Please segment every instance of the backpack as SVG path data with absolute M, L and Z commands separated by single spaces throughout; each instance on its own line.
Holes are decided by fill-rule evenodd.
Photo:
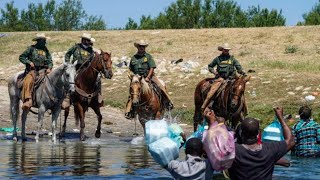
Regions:
M 232 131 L 228 131 L 226 127 L 223 123 L 218 124 L 216 121 L 213 125 L 211 125 L 209 129 L 204 132 L 202 142 L 203 140 L 203 146 L 206 153 L 213 169 L 220 171 L 227 169 L 231 167 L 234 159 L 235 159 L 235 149 L 234 134 Z

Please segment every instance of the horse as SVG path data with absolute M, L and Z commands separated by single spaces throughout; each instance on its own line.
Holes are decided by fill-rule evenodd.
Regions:
M 244 95 L 246 82 L 250 81 L 250 76 L 236 76 L 235 80 L 225 80 L 224 82 L 217 91 L 212 99 L 211 103 L 212 105 L 211 109 L 213 109 L 216 115 L 225 118 L 231 128 L 235 128 L 239 122 L 243 120 L 245 115 L 247 114 L 247 108 L 245 103 L 245 99 Z M 206 78 L 198 83 L 195 90 L 194 97 L 194 102 L 195 108 L 193 120 L 194 122 L 194 131 L 196 131 L 198 126 L 203 120 L 203 115 L 201 111 L 201 107 L 206 96 L 210 88 L 212 80 L 213 82 L 215 78 Z
M 66 90 L 71 92 L 75 90 L 74 83 L 76 72 L 75 65 L 71 64 L 63 64 L 58 67 L 54 69 L 51 73 L 45 75 L 43 79 L 40 83 L 35 86 L 39 86 L 34 89 L 34 94 L 36 98 L 32 106 L 38 108 L 38 117 L 37 132 L 35 138 L 37 143 L 39 139 L 39 134 L 43 124 L 44 113 L 49 109 L 51 110 L 52 118 L 52 141 L 56 143 L 56 133 L 57 119 L 61 111 L 61 103 L 64 98 Z M 19 112 L 21 93 L 21 88 L 19 84 L 18 78 L 22 77 L 24 72 L 19 72 L 11 77 L 8 82 L 8 89 L 10 100 L 10 113 L 14 128 L 13 133 L 13 140 L 18 141 L 16 128 L 17 126 L 17 120 L 19 116 Z M 22 126 L 21 137 L 23 141 L 27 140 L 26 135 L 25 128 L 27 116 L 30 110 L 30 109 L 26 110 L 23 110 L 21 116 Z
M 80 140 L 83 141 L 85 140 L 84 130 L 85 126 L 85 113 L 90 106 L 97 116 L 98 122 L 97 129 L 95 133 L 95 138 L 100 138 L 101 134 L 101 126 L 102 116 L 100 110 L 100 105 L 98 101 L 98 96 L 99 90 L 95 87 L 97 87 L 97 77 L 101 72 L 105 78 L 110 79 L 113 77 L 112 68 L 111 54 L 102 51 L 99 53 L 95 52 L 93 59 L 85 62 L 85 63 L 89 63 L 84 67 L 79 69 L 79 71 L 75 79 L 75 92 L 72 96 L 72 103 L 73 103 L 76 125 L 78 125 L 80 120 Z M 66 123 L 69 113 L 69 108 L 65 108 L 65 117 L 63 126 L 61 136 L 65 136 L 66 127 Z
M 160 119 L 163 114 L 165 109 L 161 102 L 160 95 L 159 97 L 160 91 L 161 90 L 156 91 L 152 84 L 145 81 L 145 79 L 138 75 L 131 75 L 130 92 L 130 97 L 132 101 L 133 107 L 133 109 L 136 115 L 138 115 L 139 120 L 144 130 L 145 128 L 145 122 L 151 119 Z

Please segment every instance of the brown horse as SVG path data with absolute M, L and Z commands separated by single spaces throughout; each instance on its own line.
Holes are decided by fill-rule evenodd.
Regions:
M 164 107 L 161 102 L 161 100 L 158 94 L 160 94 L 160 90 L 155 91 L 154 85 L 146 82 L 141 76 L 137 75 L 132 75 L 131 77 L 130 92 L 130 96 L 133 104 L 133 108 L 134 112 L 138 115 L 139 120 L 144 130 L 145 128 L 145 122 L 149 120 L 160 119 L 164 112 Z
M 217 116 L 224 117 L 226 121 L 229 120 L 229 124 L 231 128 L 235 128 L 239 121 L 242 121 L 247 112 L 244 95 L 246 82 L 250 81 L 250 76 L 246 77 L 242 75 L 241 77 L 237 77 L 233 80 L 226 80 L 220 87 L 212 99 L 213 104 L 210 108 L 214 110 L 214 111 Z M 203 116 L 201 111 L 201 107 L 206 96 L 210 88 L 212 82 L 215 78 L 206 78 L 198 83 L 195 90 L 194 99 L 195 106 L 194 119 L 194 131 L 196 131 L 198 124 L 202 122 Z
M 100 138 L 101 132 L 101 124 L 102 116 L 100 110 L 101 106 L 98 101 L 98 95 L 99 91 L 96 84 L 97 82 L 98 73 L 102 73 L 105 78 L 110 79 L 113 77 L 112 68 L 111 54 L 104 52 L 103 53 L 102 49 L 100 54 L 96 53 L 91 61 L 87 61 L 88 65 L 79 71 L 75 80 L 75 86 L 76 84 L 75 92 L 72 96 L 72 102 L 73 102 L 76 124 L 80 123 L 80 140 L 84 141 L 85 139 L 84 131 L 85 125 L 84 119 L 85 117 L 85 113 L 90 106 L 96 114 L 98 119 L 98 124 L 97 129 L 95 133 L 95 138 Z M 66 127 L 66 121 L 68 117 L 69 113 L 69 108 L 65 110 L 65 118 L 61 135 L 64 135 Z

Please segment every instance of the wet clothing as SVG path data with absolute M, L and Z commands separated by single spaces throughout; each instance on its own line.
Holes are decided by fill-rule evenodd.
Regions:
M 151 68 L 156 68 L 156 66 L 155 62 L 153 58 L 150 54 L 146 53 L 143 55 L 135 54 L 131 59 L 130 63 L 129 68 L 134 74 L 138 74 L 145 77 L 147 76 L 150 69 Z
M 92 60 L 94 55 L 94 51 L 93 51 L 92 47 L 86 47 L 80 43 L 75 45 L 69 49 L 65 55 L 65 62 L 70 63 L 70 59 L 72 55 L 73 57 L 71 63 L 74 63 L 76 60 L 77 62 L 76 67 L 77 71 L 79 68 L 84 62 Z
M 46 47 L 41 47 L 36 44 L 29 47 L 19 56 L 19 61 L 24 64 L 26 65 L 26 70 L 29 71 L 30 71 L 30 63 L 33 62 L 37 71 L 41 69 L 53 68 L 52 58 L 51 55 L 49 51 Z
M 287 145 L 285 141 L 281 141 L 279 142 L 265 142 L 261 145 L 263 149 L 259 150 L 253 151 L 243 146 L 245 145 L 236 143 L 235 146 L 236 152 L 236 156 L 231 168 L 229 170 L 230 179 L 235 180 L 239 179 L 240 180 L 244 180 L 242 179 L 249 180 L 264 179 L 271 180 L 274 168 L 274 166 L 279 159 L 287 153 Z
M 180 179 L 207 180 L 211 180 L 213 175 L 214 169 L 213 170 L 210 163 L 207 159 L 203 160 L 198 156 L 193 156 L 189 154 L 187 154 L 186 159 L 185 161 L 180 161 L 174 160 L 170 161 L 167 167 L 166 168 L 175 179 Z
M 214 67 L 217 66 L 217 69 L 219 76 L 225 79 L 229 78 L 233 79 L 235 76 L 235 70 L 239 73 L 243 74 L 243 72 L 242 68 L 240 64 L 234 57 L 235 56 L 226 55 L 222 55 L 221 53 L 221 55 L 215 58 L 208 66 L 209 71 L 212 72 Z
M 38 71 L 42 69 L 46 69 L 50 68 L 50 70 L 53 66 L 52 59 L 51 55 L 49 51 L 46 47 L 42 47 L 37 44 L 29 47 L 19 56 L 19 61 L 24 64 L 26 65 L 26 72 L 27 74 L 25 78 L 24 78 L 21 96 L 22 101 L 24 101 L 29 98 L 32 99 L 32 91 L 35 79 L 37 73 L 34 71 Z M 34 62 L 35 70 L 31 70 L 30 65 L 31 61 L 33 64 Z
M 312 119 L 308 120 L 304 120 L 300 119 L 300 121 L 295 124 L 292 129 L 293 133 L 295 137 L 295 146 L 293 154 L 297 156 L 311 157 L 320 155 L 320 125 Z

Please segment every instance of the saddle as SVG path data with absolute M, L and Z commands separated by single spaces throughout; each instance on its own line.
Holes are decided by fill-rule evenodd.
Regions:
M 234 81 L 233 80 L 227 79 L 225 79 L 220 86 L 216 92 L 214 97 L 216 97 L 220 95 L 226 87 L 230 81 Z M 206 84 L 205 82 L 204 87 L 201 92 L 203 94 L 207 94 L 215 80 L 215 79 L 213 80 L 209 80 Z

